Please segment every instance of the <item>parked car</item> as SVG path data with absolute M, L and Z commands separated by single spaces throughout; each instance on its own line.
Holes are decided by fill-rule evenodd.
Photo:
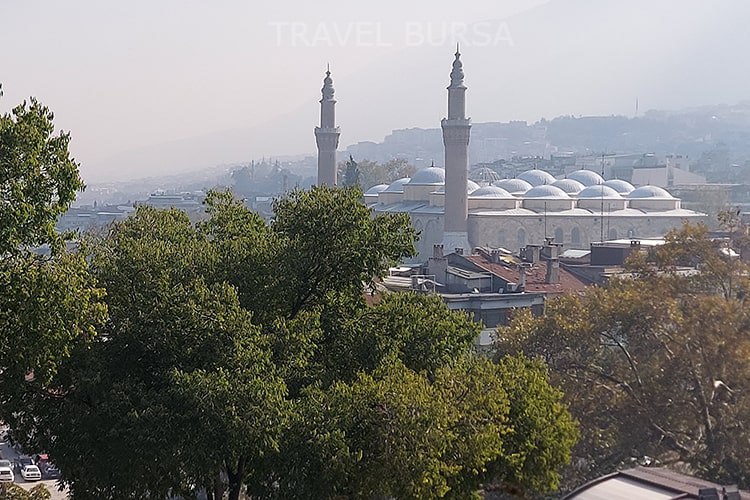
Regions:
M 44 479 L 60 479 L 60 471 L 52 462 L 47 462 L 45 466 L 41 469 L 43 474 Z
M 15 464 L 16 472 L 20 473 L 25 466 L 30 465 L 35 465 L 33 459 L 27 456 L 22 456 L 18 458 L 17 458 L 15 462 Z
M 11 462 L 8 460 L 0 460 L 0 482 L 14 482 L 15 478 Z
M 36 465 L 25 465 L 21 470 L 21 474 L 24 480 L 29 481 L 36 481 L 42 479 L 41 471 L 39 469 Z

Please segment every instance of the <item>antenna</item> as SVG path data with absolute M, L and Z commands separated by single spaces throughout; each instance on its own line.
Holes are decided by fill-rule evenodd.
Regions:
M 544 205 L 544 238 L 546 241 L 547 235 L 547 203 L 545 200 Z
M 600 242 L 603 243 L 604 241 L 604 188 L 603 184 L 600 188 L 600 192 L 601 196 L 600 197 L 601 201 L 600 216 Z M 603 152 L 601 159 L 601 173 L 602 179 L 604 176 L 604 158 L 605 152 Z

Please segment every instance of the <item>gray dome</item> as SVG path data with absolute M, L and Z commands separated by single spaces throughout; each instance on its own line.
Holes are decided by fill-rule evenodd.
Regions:
M 518 175 L 517 178 L 525 181 L 529 183 L 533 186 L 546 185 L 551 184 L 555 182 L 555 178 L 550 174 L 548 172 L 536 169 L 532 169 L 534 170 L 529 170 Z
M 421 184 L 419 185 L 442 184 L 445 180 L 445 170 L 438 167 L 428 167 L 421 170 L 417 171 L 408 183 L 408 184 L 413 185 Z
M 557 187 L 561 189 L 565 192 L 569 194 L 574 194 L 578 193 L 583 190 L 585 186 L 580 182 L 576 180 L 569 178 L 561 179 L 556 181 L 550 185 Z
M 632 199 L 654 198 L 669 199 L 674 199 L 672 195 L 664 189 L 656 186 L 646 185 L 648 186 L 642 186 L 634 190 L 627 195 L 627 198 Z
M 483 167 L 478 169 L 474 170 L 469 173 L 469 178 L 474 181 L 479 182 L 493 183 L 495 181 L 502 179 L 502 177 L 495 171 L 487 167 Z
M 411 179 L 406 177 L 397 180 L 390 184 L 383 192 L 403 193 L 404 187 L 403 189 L 404 184 L 408 183 Z
M 614 189 L 610 187 L 601 184 L 597 184 L 585 188 L 585 189 L 578 193 L 578 199 L 587 198 L 600 198 L 613 199 L 611 198 L 622 199 L 621 195 Z
M 514 198 L 514 196 L 504 189 L 496 186 L 483 186 L 471 193 L 471 197 L 498 198 Z
M 589 186 L 596 185 L 604 183 L 604 179 L 597 173 L 591 170 L 582 169 L 573 172 L 568 175 L 567 174 L 567 178 L 575 180 L 581 183 L 585 186 Z
M 531 189 L 533 186 L 529 183 L 521 179 L 505 179 L 493 182 L 493 185 L 502 188 L 511 193 L 515 194 L 519 194 L 524 193 Z
M 365 195 L 375 195 L 381 192 L 386 190 L 389 186 L 386 184 L 379 184 L 369 188 L 364 194 Z
M 467 193 L 471 193 L 476 190 L 479 189 L 479 185 L 474 182 L 470 180 L 467 180 Z M 443 184 L 434 192 L 438 193 L 445 193 L 445 184 Z
M 605 181 L 604 185 L 612 188 L 622 195 L 623 194 L 627 194 L 635 190 L 634 186 L 628 182 L 623 180 L 617 179 L 613 179 Z
M 569 198 L 568 194 L 558 187 L 550 185 L 540 185 L 533 188 L 525 193 L 524 197 L 529 198 L 560 198 L 565 199 Z

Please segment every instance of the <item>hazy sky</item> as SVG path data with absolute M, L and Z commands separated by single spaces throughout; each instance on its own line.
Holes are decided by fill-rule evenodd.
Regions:
M 632 114 L 636 96 L 643 109 L 680 107 L 750 99 L 750 71 L 746 60 L 750 37 L 745 25 L 750 16 L 750 3 L 743 0 L 501 0 L 444 1 L 426 0 L 380 0 L 368 3 L 336 0 L 262 2 L 246 0 L 139 0 L 124 2 L 93 0 L 0 0 L 0 79 L 6 96 L 0 99 L 0 113 L 33 94 L 54 110 L 58 127 L 73 131 L 72 149 L 86 178 L 94 180 L 192 168 L 271 155 L 313 152 L 321 82 L 326 64 L 330 61 L 337 91 L 342 146 L 361 140 L 380 140 L 393 128 L 437 126 L 445 111 L 445 91 L 456 39 L 461 40 L 469 89 L 469 111 L 475 121 L 535 120 L 562 114 Z

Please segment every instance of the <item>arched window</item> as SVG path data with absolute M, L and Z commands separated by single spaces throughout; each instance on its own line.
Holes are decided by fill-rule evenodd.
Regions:
M 635 232 L 632 228 L 628 230 L 627 235 L 628 238 L 633 238 L 635 236 Z
M 501 229 L 501 230 L 498 231 L 497 236 L 497 242 L 498 246 L 503 247 L 505 247 L 506 243 L 506 236 L 505 231 Z
M 526 232 L 523 228 L 519 228 L 517 235 L 518 237 L 518 243 L 519 247 L 525 247 L 526 245 Z
M 574 227 L 571 232 L 571 242 L 576 245 L 581 243 L 580 229 L 578 227 Z
M 564 243 L 564 233 L 562 228 L 557 228 L 555 231 L 555 242 L 560 244 Z
M 611 228 L 609 231 L 608 238 L 611 240 L 617 239 L 618 236 L 617 231 L 615 228 Z

